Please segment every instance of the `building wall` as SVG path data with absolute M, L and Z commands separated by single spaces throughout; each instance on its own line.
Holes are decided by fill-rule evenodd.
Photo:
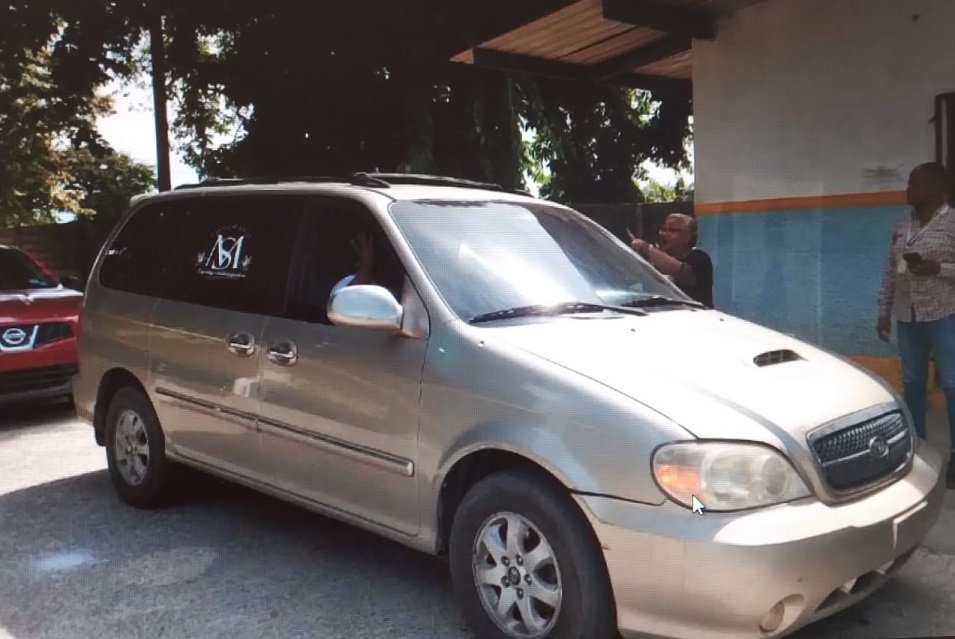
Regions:
M 902 188 L 909 168 L 934 154 L 934 95 L 955 90 L 952 60 L 955 55 L 955 3 L 950 0 L 769 0 L 743 10 L 721 23 L 717 40 L 694 44 L 694 116 L 697 166 L 696 197 L 703 202 L 728 202 L 757 199 L 882 191 Z
M 741 11 L 721 24 L 716 41 L 694 44 L 694 107 L 696 174 L 696 211 L 701 223 L 701 246 L 712 254 L 717 269 L 716 304 L 723 310 L 795 335 L 860 360 L 898 384 L 897 346 L 880 343 L 875 334 L 876 300 L 893 223 L 906 212 L 904 190 L 910 168 L 935 156 L 934 97 L 955 90 L 955 74 L 950 63 L 955 51 L 955 2 L 948 0 L 769 0 Z

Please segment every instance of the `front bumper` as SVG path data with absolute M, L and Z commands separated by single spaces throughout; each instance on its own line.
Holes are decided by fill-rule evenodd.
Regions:
M 55 366 L 4 373 L 0 373 L 0 405 L 29 402 L 55 398 L 66 398 L 71 397 L 73 380 L 77 373 L 76 365 L 60 365 Z
M 0 364 L 0 405 L 35 401 L 52 398 L 71 396 L 73 383 L 78 371 L 76 344 L 75 338 L 54 343 L 36 350 L 3 354 Z
M 624 638 L 653 636 L 685 639 L 714 638 L 737 639 L 779 637 L 850 606 L 872 593 L 906 562 L 940 516 L 945 490 L 942 458 L 921 440 L 911 470 L 905 477 L 877 493 L 852 503 L 830 506 L 813 500 L 742 514 L 706 513 L 702 516 L 672 504 L 657 507 L 592 496 L 575 497 L 591 522 L 603 549 L 615 595 L 620 630 Z

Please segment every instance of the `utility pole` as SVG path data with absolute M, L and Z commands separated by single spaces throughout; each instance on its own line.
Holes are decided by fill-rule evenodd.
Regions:
M 157 156 L 158 190 L 163 191 L 171 190 L 170 148 L 168 134 L 167 101 L 165 61 L 163 30 L 163 18 L 161 10 L 157 9 L 154 13 L 150 25 L 150 37 L 152 72 L 152 80 Z

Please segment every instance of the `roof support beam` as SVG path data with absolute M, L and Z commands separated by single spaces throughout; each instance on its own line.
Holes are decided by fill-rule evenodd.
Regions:
M 598 82 L 603 82 L 648 65 L 688 51 L 692 45 L 692 40 L 689 36 L 675 35 L 664 37 L 645 46 L 636 49 L 596 65 L 592 72 L 593 79 Z
M 585 81 L 590 81 L 588 70 L 585 66 L 565 62 L 548 60 L 529 56 L 481 48 L 473 49 L 473 65 L 505 71 L 511 71 L 558 79 Z
M 716 20 L 714 16 L 700 9 L 663 4 L 654 0 L 602 0 L 602 15 L 606 19 L 636 26 L 646 27 L 676 35 L 680 35 L 698 39 L 711 40 L 716 37 Z
M 475 9 L 466 10 L 466 16 L 459 16 L 465 26 L 465 46 L 457 48 L 459 50 L 476 47 L 487 41 L 516 30 L 568 7 L 579 0 L 522 0 L 518 2 L 475 2 Z M 497 5 L 505 5 L 507 9 L 501 10 Z
M 571 63 L 547 60 L 524 55 L 502 52 L 488 49 L 478 48 L 473 50 L 473 65 L 511 72 L 517 72 L 558 79 L 600 84 L 607 84 L 622 87 L 654 91 L 658 90 L 682 92 L 692 92 L 692 81 L 630 73 L 621 73 L 603 80 L 596 79 L 589 67 Z

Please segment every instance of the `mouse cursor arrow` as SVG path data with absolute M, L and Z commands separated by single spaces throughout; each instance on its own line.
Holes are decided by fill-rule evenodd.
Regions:
M 702 515 L 705 508 L 705 506 L 694 494 L 691 499 L 692 513 Z

